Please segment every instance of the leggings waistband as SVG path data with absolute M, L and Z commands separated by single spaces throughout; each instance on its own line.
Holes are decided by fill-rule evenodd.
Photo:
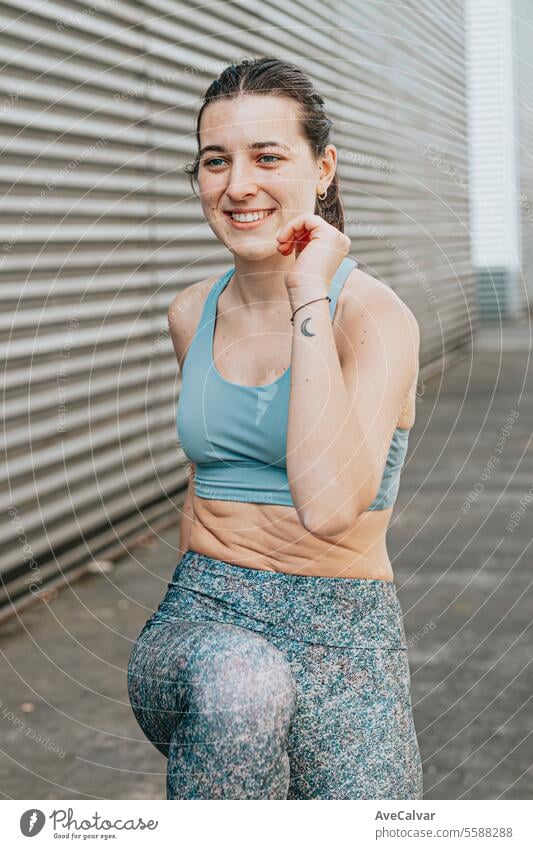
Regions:
M 259 632 L 310 643 L 355 648 L 380 649 L 407 649 L 401 609 L 394 582 L 377 579 L 339 578 L 294 575 L 242 567 L 188 549 L 176 567 L 165 597 L 153 618 L 213 619 L 243 626 Z

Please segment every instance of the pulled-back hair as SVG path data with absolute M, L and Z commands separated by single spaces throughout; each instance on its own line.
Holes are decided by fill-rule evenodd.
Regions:
M 190 175 L 193 188 L 198 176 L 200 141 L 200 123 L 204 109 L 210 104 L 222 98 L 231 98 L 246 94 L 259 94 L 281 96 L 292 99 L 297 103 L 301 129 L 313 152 L 317 158 L 324 153 L 325 147 L 330 141 L 330 132 L 332 124 L 326 113 L 323 98 L 315 89 L 309 77 L 299 68 L 290 62 L 271 57 L 245 58 L 238 65 L 232 64 L 225 68 L 216 80 L 211 83 L 205 93 L 196 121 L 196 135 L 198 151 L 194 162 L 184 169 Z M 319 215 L 342 232 L 344 232 L 344 211 L 339 189 L 338 176 L 336 172 L 327 190 L 327 197 L 321 201 L 317 196 L 314 213 Z

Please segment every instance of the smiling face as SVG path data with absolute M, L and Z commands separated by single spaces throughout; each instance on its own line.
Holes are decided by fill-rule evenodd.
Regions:
M 279 254 L 276 248 L 276 233 L 292 218 L 304 212 L 314 213 L 318 182 L 326 188 L 334 174 L 337 152 L 333 145 L 328 145 L 323 156 L 316 158 L 301 131 L 297 103 L 290 98 L 268 95 L 245 94 L 232 98 L 223 98 L 206 106 L 201 117 L 198 181 L 202 209 L 211 228 L 217 237 L 232 253 L 247 259 L 256 260 Z

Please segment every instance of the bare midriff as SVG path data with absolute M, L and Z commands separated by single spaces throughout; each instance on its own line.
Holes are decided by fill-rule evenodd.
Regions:
M 194 518 L 189 539 L 189 548 L 211 557 L 245 567 L 299 575 L 375 579 L 393 581 L 394 577 L 386 546 L 386 533 L 393 509 L 365 512 L 357 520 L 349 532 L 331 539 L 320 538 L 307 531 L 302 525 L 295 509 L 290 506 L 205 499 L 193 495 Z

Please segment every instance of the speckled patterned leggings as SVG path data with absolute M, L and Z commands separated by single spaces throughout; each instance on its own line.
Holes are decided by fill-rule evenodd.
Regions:
M 382 580 L 301 576 L 244 568 L 188 550 L 177 566 L 163 601 L 145 624 L 134 645 L 128 665 L 128 692 L 134 714 L 145 735 L 167 759 L 167 799 L 417 799 L 422 797 L 422 769 L 412 712 L 408 659 L 402 614 L 394 583 Z

